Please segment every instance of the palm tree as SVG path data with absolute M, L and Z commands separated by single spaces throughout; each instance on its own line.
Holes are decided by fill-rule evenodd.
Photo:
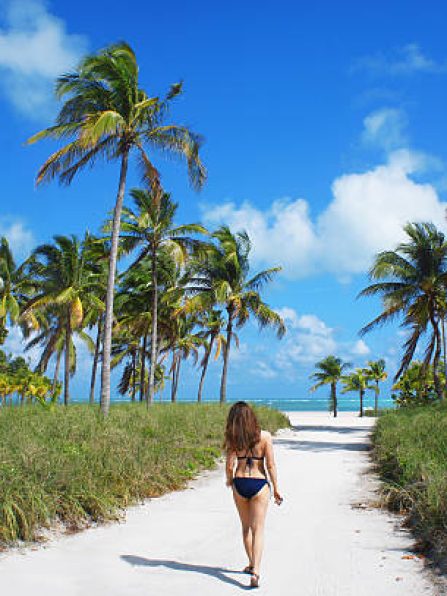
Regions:
M 0 239 L 0 345 L 2 345 L 8 333 L 6 326 L 8 318 L 11 325 L 19 322 L 21 308 L 26 299 L 26 295 L 33 290 L 31 278 L 24 275 L 24 265 L 17 267 L 13 257 L 7 238 L 2 236 Z
M 110 251 L 109 246 L 110 243 L 87 232 L 85 236 L 84 243 L 87 261 L 97 270 L 98 280 L 98 287 L 102 286 L 98 296 L 105 304 L 107 292 L 108 264 Z M 90 383 L 89 404 L 94 406 L 95 396 L 95 389 L 98 366 L 103 338 L 104 319 L 105 317 L 104 308 L 99 309 L 91 310 L 89 314 L 89 328 L 96 326 L 96 337 Z
M 146 258 L 141 260 L 138 264 L 128 269 L 122 274 L 115 302 L 117 315 L 117 320 L 114 329 L 114 340 L 112 346 L 112 367 L 118 365 L 124 357 L 130 356 L 135 358 L 133 373 L 139 375 L 139 398 L 141 402 L 145 399 L 146 377 L 146 361 L 148 353 L 147 346 L 151 323 L 150 303 L 151 299 L 151 289 L 148 284 L 147 279 L 151 277 L 150 261 Z M 135 351 L 133 355 L 135 341 Z
M 222 226 L 211 235 L 216 242 L 209 246 L 207 253 L 202 260 L 197 262 L 195 276 L 191 283 L 197 287 L 191 289 L 195 294 L 193 301 L 221 305 L 225 308 L 227 314 L 225 346 L 223 352 L 223 366 L 220 393 L 220 402 L 224 403 L 226 399 L 226 389 L 231 342 L 234 337 L 234 327 L 241 328 L 253 315 L 261 329 L 268 326 L 275 327 L 279 338 L 283 337 L 286 329 L 282 318 L 261 299 L 260 291 L 264 285 L 272 280 L 275 274 L 280 271 L 282 267 L 276 267 L 262 271 L 250 278 L 249 257 L 251 245 L 247 232 L 240 232 L 233 234 L 227 226 Z
M 430 223 L 406 224 L 404 228 L 409 240 L 398 245 L 395 251 L 386 251 L 378 254 L 369 274 L 372 280 L 379 280 L 363 290 L 358 296 L 381 296 L 383 307 L 382 313 L 361 330 L 362 335 L 381 325 L 392 321 L 398 317 L 404 317 L 401 326 L 410 330 L 410 335 L 404 346 L 405 350 L 395 380 L 407 369 L 411 362 L 420 339 L 428 331 L 429 337 L 425 352 L 424 365 L 428 366 L 433 358 L 434 383 L 439 400 L 444 396 L 439 377 L 439 363 L 442 347 L 440 324 L 445 317 L 445 288 L 447 284 L 447 244 L 443 233 Z
M 91 340 L 88 335 L 83 332 L 82 327 L 87 324 L 89 309 L 103 309 L 105 304 L 96 296 L 101 292 L 100 274 L 86 258 L 85 245 L 74 236 L 54 236 L 54 244 L 45 244 L 38 247 L 33 251 L 28 263 L 28 270 L 35 282 L 36 288 L 36 295 L 31 298 L 25 306 L 23 313 L 23 318 L 37 322 L 38 326 L 43 327 L 41 321 L 47 316 L 55 316 L 58 320 L 59 334 L 63 336 L 64 342 L 65 363 L 64 384 L 64 405 L 69 404 L 69 377 L 74 372 L 75 360 L 75 349 L 71 339 L 75 331 L 91 346 Z M 56 340 L 52 348 L 57 349 Z
M 149 258 L 151 268 L 151 291 L 152 295 L 151 314 L 151 353 L 149 375 L 149 394 L 148 405 L 153 403 L 155 387 L 155 374 L 157 354 L 158 320 L 158 261 L 161 251 L 169 253 L 179 265 L 183 265 L 187 259 L 188 251 L 200 245 L 191 235 L 206 234 L 206 229 L 198 224 L 175 225 L 174 220 L 178 205 L 172 201 L 167 193 L 163 193 L 159 201 L 155 201 L 153 192 L 140 189 L 133 189 L 130 193 L 136 208 L 135 212 L 125 207 L 123 211 L 123 221 L 121 227 L 121 244 L 124 252 L 129 252 L 137 247 L 141 247 L 138 257 L 131 266 L 136 266 L 142 259 Z
M 182 92 L 182 84 L 172 85 L 165 98 L 151 97 L 139 87 L 139 70 L 135 54 L 129 45 L 123 42 L 108 47 L 96 54 L 86 56 L 79 65 L 76 71 L 59 77 L 56 83 L 56 93 L 58 98 L 65 101 L 54 125 L 38 133 L 29 139 L 30 143 L 46 138 L 64 139 L 68 137 L 73 139 L 50 156 L 40 169 L 37 178 L 37 184 L 58 177 L 62 183 L 70 184 L 76 174 L 86 167 L 92 167 L 98 158 L 120 161 L 120 176 L 114 211 L 111 241 L 105 315 L 101 383 L 101 409 L 104 415 L 108 414 L 110 403 L 110 366 L 115 278 L 121 212 L 125 189 L 130 153 L 135 152 L 145 180 L 151 185 L 157 201 L 161 193 L 158 172 L 147 152 L 146 147 L 157 149 L 181 156 L 187 161 L 190 180 L 197 189 L 205 182 L 206 172 L 199 158 L 200 138 L 183 126 L 164 124 L 170 101 Z
M 382 359 L 375 361 L 368 361 L 367 366 L 368 366 L 367 371 L 369 378 L 375 382 L 375 386 L 374 390 L 375 394 L 375 416 L 379 415 L 378 414 L 378 401 L 380 392 L 379 383 L 384 381 L 387 379 L 388 375 L 385 369 L 385 361 Z
M 342 376 L 342 382 L 344 386 L 341 393 L 345 393 L 353 391 L 358 391 L 359 393 L 360 403 L 359 416 L 363 418 L 363 403 L 365 391 L 368 389 L 374 389 L 374 387 L 368 384 L 369 378 L 368 373 L 365 369 L 357 368 L 356 370 L 348 375 Z
M 193 330 L 196 325 L 196 319 L 183 313 L 172 316 L 171 336 L 169 341 L 172 352 L 172 360 L 171 371 L 172 375 L 171 382 L 171 401 L 176 403 L 179 383 L 181 362 L 192 356 L 195 365 L 198 358 L 198 348 L 202 345 L 203 340 L 198 333 L 193 333 Z
M 214 360 L 217 360 L 225 348 L 225 339 L 221 332 L 224 327 L 225 323 L 220 310 L 211 309 L 205 312 L 205 316 L 199 319 L 199 324 L 202 329 L 198 334 L 202 339 L 205 352 L 200 364 L 202 370 L 199 383 L 198 392 L 198 403 L 201 403 L 205 378 L 207 371 L 211 354 L 215 343 L 216 345 Z
M 311 378 L 317 382 L 309 389 L 313 392 L 325 385 L 330 385 L 331 393 L 331 407 L 334 413 L 334 417 L 337 417 L 337 384 L 342 378 L 345 370 L 350 369 L 351 364 L 343 362 L 340 358 L 330 355 L 315 364 L 317 371 L 312 374 Z

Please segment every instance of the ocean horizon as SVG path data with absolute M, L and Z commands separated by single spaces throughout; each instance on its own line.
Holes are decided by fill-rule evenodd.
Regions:
M 243 395 L 236 398 L 228 398 L 227 403 L 233 403 L 240 400 L 243 400 L 256 405 L 265 405 L 283 411 L 329 411 L 329 401 L 327 397 L 313 397 L 255 398 L 245 398 Z M 347 412 L 359 410 L 359 398 L 343 396 L 338 400 L 338 410 Z M 392 399 L 388 397 L 379 398 L 379 408 L 394 408 L 395 405 Z M 364 397 L 364 409 L 374 409 L 374 397 Z M 170 396 L 167 394 L 161 397 L 156 397 L 154 403 L 171 403 Z M 112 403 L 131 403 L 128 397 L 121 397 L 112 398 Z M 178 398 L 177 403 L 196 403 L 197 399 L 185 398 Z M 203 403 L 207 404 L 220 402 L 218 398 L 212 399 L 203 399 Z M 85 403 L 87 399 L 73 398 L 72 403 Z

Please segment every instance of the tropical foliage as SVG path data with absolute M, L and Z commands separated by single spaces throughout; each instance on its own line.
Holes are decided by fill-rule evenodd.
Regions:
M 109 263 L 105 309 L 101 385 L 101 407 L 105 416 L 108 412 L 110 403 L 110 373 L 115 279 L 121 214 L 125 191 L 129 160 L 133 153 L 142 172 L 142 177 L 152 190 L 155 203 L 159 202 L 162 193 L 159 173 L 148 150 L 159 150 L 182 157 L 186 160 L 191 182 L 197 189 L 202 186 L 207 175 L 199 156 L 201 138 L 186 127 L 166 122 L 170 102 L 182 92 L 182 84 L 173 84 L 164 97 L 150 96 L 140 87 L 138 62 L 132 48 L 124 42 L 108 47 L 96 54 L 86 56 L 74 72 L 62 75 L 56 80 L 56 96 L 64 101 L 54 125 L 39 132 L 29 139 L 30 143 L 49 138 L 70 141 L 54 152 L 41 167 L 37 176 L 37 184 L 57 178 L 63 183 L 70 184 L 76 175 L 86 167 L 92 167 L 100 158 L 120 162 L 120 176 L 114 211 L 110 242 Z
M 201 367 L 197 401 L 202 401 L 205 377 L 214 350 L 214 361 L 223 355 L 222 382 L 224 400 L 231 343 L 239 343 L 234 328 L 240 328 L 253 316 L 261 327 L 273 326 L 280 337 L 285 333 L 285 326 L 280 316 L 262 300 L 261 290 L 279 269 L 275 268 L 251 276 L 249 263 L 250 241 L 244 232 L 234 234 L 227 228 L 222 228 L 211 234 L 200 224 L 178 224 L 175 220 L 177 206 L 165 192 L 156 204 L 151 190 L 133 189 L 131 193 L 132 207 L 124 206 L 118 256 L 129 260 L 129 265 L 120 272 L 117 281 L 112 333 L 111 367 L 122 369 L 117 392 L 133 401 L 146 401 L 148 405 L 153 404 L 155 392 L 161 391 L 170 378 L 171 400 L 175 403 L 179 394 L 182 363 L 186 360 Z M 94 403 L 94 384 L 98 362 L 105 357 L 103 331 L 107 280 L 105 266 L 110 242 L 107 236 L 99 237 L 86 234 L 82 241 L 75 236 L 55 236 L 52 242 L 37 247 L 21 266 L 21 278 L 28 280 L 20 292 L 17 312 L 14 317 L 26 341 L 25 350 L 40 350 L 35 372 L 41 375 L 52 367 L 51 396 L 60 390 L 59 373 L 63 365 L 64 404 L 70 403 L 70 379 L 76 371 L 79 347 L 83 342 L 92 355 L 90 403 Z M 102 230 L 107 233 L 112 222 L 106 221 Z M 96 342 L 90 335 L 96 326 Z
M 367 366 L 367 373 L 370 380 L 373 381 L 374 385 L 375 402 L 374 403 L 374 412 L 376 416 L 378 415 L 379 403 L 380 388 L 379 383 L 384 381 L 387 379 L 388 375 L 385 369 L 386 365 L 384 359 L 380 359 L 376 361 L 368 361 Z
M 261 296 L 261 291 L 282 268 L 276 267 L 261 271 L 251 277 L 249 259 L 252 244 L 245 231 L 233 234 L 227 226 L 222 226 L 211 235 L 214 242 L 210 244 L 204 255 L 199 259 L 192 263 L 193 276 L 192 281 L 194 287 L 188 288 L 188 292 L 193 295 L 187 303 L 186 308 L 188 312 L 206 312 L 218 305 L 226 312 L 225 333 L 225 340 L 222 344 L 223 350 L 223 367 L 221 380 L 220 397 L 221 404 L 226 401 L 226 391 L 230 351 L 232 343 L 235 339 L 235 329 L 243 327 L 252 316 L 261 328 L 272 327 L 276 330 L 278 338 L 282 338 L 286 330 L 282 317 L 264 302 Z
M 404 353 L 395 377 L 395 381 L 407 370 L 412 361 L 420 341 L 426 336 L 425 356 L 422 362 L 423 370 L 433 364 L 433 380 L 438 398 L 442 399 L 443 391 L 439 374 L 439 366 L 443 344 L 442 339 L 446 309 L 447 263 L 447 243 L 443 234 L 431 223 L 406 224 L 404 228 L 408 241 L 400 243 L 394 251 L 384 251 L 377 256 L 370 271 L 371 284 L 361 292 L 359 296 L 379 296 L 382 301 L 382 312 L 361 330 L 364 334 L 379 326 L 400 318 L 402 327 L 407 331 L 408 337 L 404 345 Z
M 2 406 L 11 405 L 15 403 L 22 405 L 25 403 L 32 403 L 36 402 L 42 405 L 46 405 L 54 403 L 57 399 L 61 391 L 61 382 L 54 385 L 51 379 L 30 369 L 28 364 L 23 357 L 12 358 L 7 356 L 4 351 L 0 350 L 0 398 Z
M 393 385 L 391 397 L 398 406 L 415 405 L 422 405 L 436 402 L 438 399 L 434 382 L 433 370 L 431 366 L 427 368 L 421 361 L 413 361 L 406 371 L 401 376 L 397 382 Z M 441 369 L 438 373 L 443 383 L 445 383 L 445 374 Z
M 318 362 L 317 362 L 315 366 L 317 370 L 311 376 L 312 379 L 317 382 L 309 389 L 313 392 L 323 386 L 330 385 L 330 410 L 334 412 L 334 417 L 337 417 L 338 410 L 337 393 L 337 384 L 343 377 L 345 372 L 351 365 L 340 358 L 331 355 Z
M 359 416 L 363 418 L 364 412 L 364 398 L 366 390 L 375 388 L 369 383 L 370 377 L 368 370 L 363 368 L 357 368 L 356 370 L 347 375 L 345 375 L 342 379 L 343 386 L 342 393 L 353 392 L 358 392 L 359 396 Z

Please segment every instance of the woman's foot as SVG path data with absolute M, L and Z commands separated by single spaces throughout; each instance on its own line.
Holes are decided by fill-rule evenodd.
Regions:
M 253 566 L 251 565 L 246 566 L 243 570 L 243 573 L 252 574 L 253 570 Z
M 259 587 L 259 581 L 260 577 L 259 574 L 256 573 L 252 571 L 251 574 L 251 576 L 250 587 L 255 588 Z

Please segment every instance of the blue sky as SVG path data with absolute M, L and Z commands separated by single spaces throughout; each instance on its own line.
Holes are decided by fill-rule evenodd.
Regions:
M 235 229 L 246 228 L 253 240 L 253 269 L 281 264 L 284 271 L 267 293 L 268 302 L 285 315 L 290 331 L 280 343 L 269 331 L 259 334 L 253 325 L 240 332 L 241 349 L 231 363 L 229 393 L 234 397 L 293 397 L 307 394 L 313 362 L 333 352 L 360 366 L 369 358 L 386 357 L 391 373 L 395 368 L 402 339 L 398 328 L 387 328 L 359 340 L 357 330 L 377 313 L 378 303 L 354 299 L 366 282 L 365 274 L 376 251 L 392 247 L 402 239 L 401 226 L 407 221 L 431 220 L 445 228 L 447 105 L 447 52 L 444 41 L 447 10 L 441 2 L 323 2 L 229 2 L 218 4 L 199 1 L 161 3 L 133 2 L 131 10 L 118 12 L 105 1 L 68 3 L 3 0 L 0 6 L 0 86 L 2 197 L 0 204 L 0 234 L 8 235 L 19 260 L 34 246 L 59 233 L 82 233 L 87 228 L 95 232 L 113 204 L 118 174 L 116 164 L 100 166 L 78 178 L 69 189 L 55 184 L 35 190 L 34 174 L 54 146 L 49 142 L 25 148 L 24 139 L 51 122 L 58 108 L 52 97 L 53 77 L 73 66 L 82 54 L 125 38 L 137 51 L 143 87 L 151 94 L 163 93 L 170 84 L 183 78 L 185 92 L 174 107 L 171 118 L 189 125 L 207 138 L 202 153 L 209 172 L 208 184 L 199 195 L 190 190 L 184 166 L 156 157 L 165 187 L 180 204 L 179 217 L 182 221 L 201 221 L 212 227 L 226 221 Z M 181 394 L 194 397 L 198 373 L 186 366 Z M 89 359 L 81 352 L 79 371 L 74 383 L 75 393 L 83 394 Z M 220 363 L 210 370 L 208 396 L 217 395 Z M 11 333 L 7 347 L 14 352 L 21 348 L 18 333 Z M 138 184 L 137 172 L 131 171 L 129 188 Z

